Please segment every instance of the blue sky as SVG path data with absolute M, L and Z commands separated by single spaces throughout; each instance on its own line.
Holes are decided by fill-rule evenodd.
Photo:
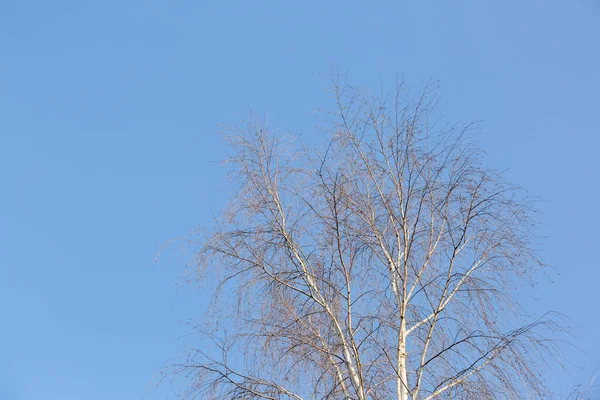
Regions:
M 478 120 L 475 136 L 488 153 L 488 165 L 507 171 L 506 176 L 543 200 L 541 234 L 547 237 L 542 256 L 555 267 L 539 285 L 521 294 L 534 316 L 550 309 L 565 313 L 577 324 L 575 344 L 585 352 L 572 355 L 584 371 L 552 376 L 563 385 L 587 378 L 600 364 L 600 328 L 598 290 L 600 275 L 596 253 L 600 220 L 597 203 L 600 193 L 600 133 L 598 127 L 600 80 L 600 4 L 598 0 L 465 1 L 218 1 L 52 1 L 4 0 L 0 6 L 0 400 L 175 399 L 168 384 L 154 389 L 156 374 L 192 342 L 182 321 L 198 317 L 204 296 L 192 287 L 177 288 L 176 279 L 187 257 L 173 250 L 153 265 L 160 244 L 211 222 L 211 207 L 219 209 L 230 190 L 217 163 L 227 152 L 215 133 L 221 123 L 235 125 L 253 114 L 265 115 L 280 128 L 309 133 L 314 130 L 314 110 L 332 106 L 326 90 L 332 65 L 349 70 L 352 82 L 376 89 L 400 76 L 416 88 L 426 79 L 440 80 L 440 110 L 449 122 Z

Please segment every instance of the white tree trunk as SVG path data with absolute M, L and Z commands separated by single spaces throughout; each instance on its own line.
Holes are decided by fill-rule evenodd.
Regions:
M 406 335 L 404 326 L 404 322 L 402 325 L 398 340 L 397 368 L 398 369 L 397 386 L 397 396 L 398 400 L 409 400 L 409 393 L 407 388 L 408 384 L 407 377 L 406 352 Z

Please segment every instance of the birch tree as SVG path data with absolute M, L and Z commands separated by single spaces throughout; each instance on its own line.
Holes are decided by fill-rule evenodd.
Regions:
M 191 383 L 185 399 L 399 399 L 518 399 L 551 397 L 541 377 L 546 357 L 555 349 L 548 334 L 559 327 L 547 316 L 527 321 L 514 295 L 529 283 L 542 264 L 536 252 L 535 211 L 523 191 L 483 164 L 483 154 L 470 140 L 467 127 L 447 126 L 434 119 L 435 91 L 430 85 L 412 102 L 401 84 L 384 97 L 374 97 L 359 89 L 333 83 L 334 111 L 325 117 L 319 132 L 320 145 L 313 146 L 273 131 L 265 124 L 255 123 L 225 134 L 233 154 L 227 161 L 237 191 L 223 213 L 216 218 L 214 229 L 200 237 L 193 270 L 196 279 L 216 283 L 209 311 L 195 327 L 203 339 L 177 367 L 177 373 L 186 375 Z

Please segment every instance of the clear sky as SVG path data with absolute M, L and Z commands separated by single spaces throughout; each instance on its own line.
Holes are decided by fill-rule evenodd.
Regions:
M 478 120 L 475 136 L 488 153 L 488 163 L 542 199 L 544 257 L 556 270 L 523 295 L 533 316 L 551 308 L 569 315 L 577 325 L 576 343 L 584 352 L 573 356 L 584 372 L 556 377 L 563 385 L 586 377 L 600 365 L 600 271 L 597 254 L 600 220 L 600 130 L 600 0 L 412 1 L 140 1 L 0 0 L 0 400 L 175 399 L 168 384 L 155 389 L 153 377 L 192 341 L 182 321 L 198 317 L 204 296 L 191 287 L 178 288 L 175 283 L 186 256 L 174 252 L 152 264 L 161 243 L 212 221 L 210 207 L 218 209 L 227 198 L 228 186 L 218 165 L 226 150 L 215 134 L 220 123 L 235 125 L 248 117 L 251 108 L 257 116 L 267 114 L 280 128 L 309 133 L 314 129 L 314 109 L 332 106 L 326 90 L 332 64 L 350 71 L 351 82 L 376 89 L 402 75 L 413 87 L 430 78 L 440 81 L 440 110 L 449 122 Z

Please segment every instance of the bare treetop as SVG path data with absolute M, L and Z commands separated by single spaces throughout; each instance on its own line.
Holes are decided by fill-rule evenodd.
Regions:
M 198 278 L 220 281 L 210 311 L 198 328 L 212 346 L 193 350 L 178 369 L 193 378 L 186 398 L 219 399 L 504 399 L 547 398 L 549 394 L 540 375 L 545 357 L 553 352 L 553 342 L 544 339 L 557 325 L 546 317 L 526 322 L 513 295 L 519 284 L 543 265 L 536 254 L 534 211 L 522 191 L 482 164 L 482 153 L 469 141 L 465 127 L 440 128 L 431 122 L 435 97 L 430 85 L 415 102 L 409 102 L 400 86 L 384 99 L 369 97 L 360 90 L 333 84 L 336 112 L 328 116 L 321 133 L 325 145 L 313 149 L 257 123 L 225 135 L 235 153 L 228 161 L 238 190 L 210 236 L 204 237 L 196 261 Z

